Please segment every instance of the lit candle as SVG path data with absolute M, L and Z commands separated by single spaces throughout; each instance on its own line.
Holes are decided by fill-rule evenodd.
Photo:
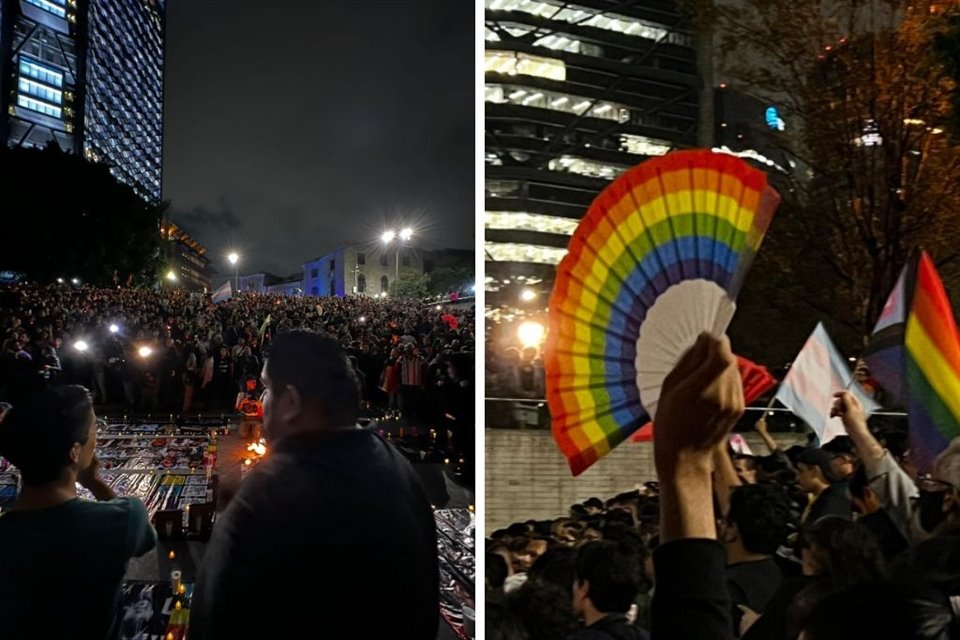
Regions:
M 178 593 L 182 595 L 185 594 L 185 589 L 186 591 L 185 584 L 181 583 L 179 589 L 178 588 Z
M 175 551 L 171 550 L 168 555 L 169 560 L 174 560 L 176 556 Z
M 178 611 L 182 609 L 182 606 L 181 601 L 177 600 L 174 608 Z
M 166 639 L 167 640 L 175 640 L 175 637 L 173 633 L 171 632 L 167 634 Z

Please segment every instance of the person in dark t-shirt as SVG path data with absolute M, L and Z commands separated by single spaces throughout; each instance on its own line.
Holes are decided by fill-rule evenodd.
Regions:
M 95 455 L 96 421 L 89 392 L 81 386 L 54 386 L 11 408 L 0 422 L 0 454 L 20 470 L 23 487 L 13 509 L 0 514 L 0 635 L 6 640 L 25 638 L 107 638 L 116 616 L 121 583 L 129 558 L 143 555 L 155 546 L 156 537 L 143 504 L 135 498 L 118 498 L 98 476 L 99 465 Z M 78 482 L 95 494 L 96 502 L 79 499 L 75 490 Z
M 739 635 L 739 622 L 743 611 L 740 607 L 746 607 L 761 615 L 767 604 L 782 583 L 783 576 L 773 556 L 780 544 L 784 543 L 790 531 L 790 504 L 788 496 L 776 487 L 765 485 L 743 485 L 734 488 L 730 494 L 730 507 L 724 519 L 720 537 L 725 544 L 727 553 L 726 577 L 731 600 L 735 635 Z

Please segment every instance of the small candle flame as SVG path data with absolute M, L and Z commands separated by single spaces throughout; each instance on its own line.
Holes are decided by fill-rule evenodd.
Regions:
M 170 560 L 174 560 L 176 556 L 175 551 L 171 550 L 168 555 L 168 557 Z

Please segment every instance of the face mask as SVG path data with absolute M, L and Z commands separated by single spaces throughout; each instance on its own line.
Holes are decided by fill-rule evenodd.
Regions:
M 946 494 L 943 490 L 934 492 L 919 490 L 919 499 L 920 524 L 924 531 L 931 532 L 945 519 L 947 515 L 943 510 L 943 500 Z

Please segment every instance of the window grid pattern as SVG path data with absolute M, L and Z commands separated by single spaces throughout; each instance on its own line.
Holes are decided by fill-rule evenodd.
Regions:
M 155 202 L 161 198 L 163 70 L 164 60 L 163 37 L 164 29 L 163 3 L 129 2 L 122 0 L 93 0 L 90 4 L 87 70 L 86 127 L 85 152 L 111 165 L 111 171 L 117 179 L 131 186 L 143 198 Z

